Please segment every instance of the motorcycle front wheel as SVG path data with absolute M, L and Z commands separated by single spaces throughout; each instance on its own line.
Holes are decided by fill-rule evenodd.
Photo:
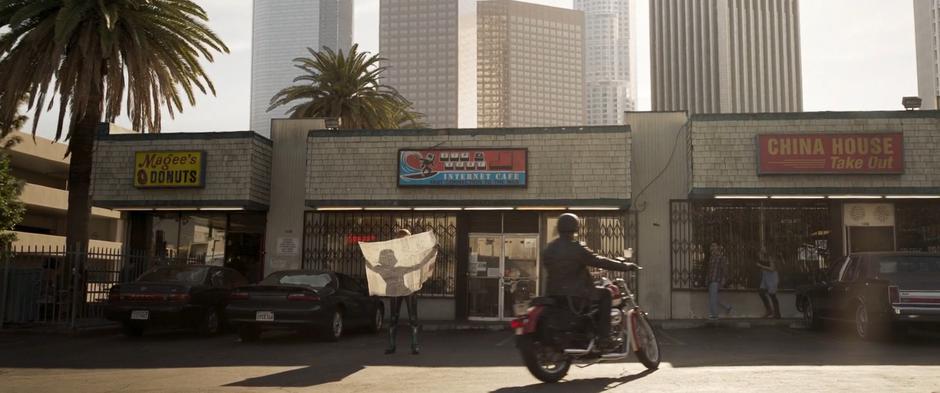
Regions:
M 554 383 L 565 377 L 571 366 L 571 359 L 562 352 L 542 344 L 533 338 L 532 335 L 521 335 L 517 337 L 517 345 L 525 365 L 532 375 L 543 382 L 550 383 Z
M 661 359 L 659 345 L 652 327 L 644 313 L 638 310 L 634 313 L 633 328 L 633 338 L 637 345 L 636 356 L 645 367 L 650 370 L 658 369 Z

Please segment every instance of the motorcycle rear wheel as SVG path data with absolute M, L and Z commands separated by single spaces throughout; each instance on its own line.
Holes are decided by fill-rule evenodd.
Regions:
M 567 375 L 571 365 L 571 359 L 563 353 L 542 345 L 531 337 L 531 335 L 516 336 L 520 353 L 527 368 L 533 376 L 542 381 L 548 383 L 554 383 L 560 380 Z
M 643 312 L 637 311 L 634 318 L 634 332 L 633 336 L 638 348 L 635 352 L 636 356 L 645 367 L 650 370 L 654 370 L 658 368 L 661 360 L 661 354 L 658 342 L 655 336 L 654 330 Z

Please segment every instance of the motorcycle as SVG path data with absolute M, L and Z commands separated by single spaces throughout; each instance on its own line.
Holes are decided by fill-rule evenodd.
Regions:
M 610 291 L 612 296 L 612 309 L 600 311 L 595 304 L 578 304 L 578 300 L 568 297 L 544 297 L 534 298 L 526 314 L 510 322 L 516 334 L 516 345 L 528 370 L 538 379 L 547 383 L 557 382 L 565 376 L 572 365 L 585 367 L 602 362 L 611 362 L 623 360 L 632 352 L 647 369 L 654 370 L 660 365 L 659 345 L 646 313 L 639 307 L 623 279 L 611 280 L 604 276 L 594 284 Z M 596 312 L 611 312 L 611 325 L 609 343 L 605 348 L 599 348 L 594 332 L 594 316 Z

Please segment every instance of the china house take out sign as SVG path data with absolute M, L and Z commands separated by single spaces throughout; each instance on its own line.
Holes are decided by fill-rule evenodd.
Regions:
M 904 173 L 903 140 L 903 133 L 867 133 L 865 134 L 766 134 L 757 136 L 758 152 L 758 173 L 762 175 L 773 174 L 900 174 Z
M 201 151 L 145 151 L 135 153 L 135 169 L 134 184 L 136 188 L 199 188 L 205 185 L 205 152 Z

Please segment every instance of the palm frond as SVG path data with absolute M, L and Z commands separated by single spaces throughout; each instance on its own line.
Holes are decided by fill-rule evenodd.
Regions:
M 319 51 L 308 47 L 309 57 L 294 58 L 295 67 L 302 72 L 294 80 L 294 85 L 286 87 L 272 97 L 268 111 L 287 106 L 290 118 L 333 117 L 342 119 L 342 127 L 349 129 L 391 129 L 403 127 L 424 127 L 420 120 L 423 116 L 412 109 L 412 103 L 406 99 L 395 89 L 380 82 L 381 75 L 386 69 L 378 65 L 385 59 L 358 50 L 358 45 L 354 45 L 347 51 L 338 51 L 325 47 Z
M 142 132 L 158 132 L 161 127 L 161 107 L 166 107 L 171 116 L 183 110 L 185 104 L 193 105 L 199 93 L 215 93 L 215 88 L 202 65 L 202 61 L 212 61 L 216 53 L 228 53 L 228 48 L 207 25 L 208 14 L 192 0 L 0 0 L 0 26 L 10 29 L 0 36 L 0 91 L 8 92 L 0 97 L 0 124 L 12 122 L 17 113 L 17 97 L 28 96 L 27 108 L 33 113 L 33 133 L 43 112 L 59 105 L 56 139 L 69 138 L 77 120 L 87 113 L 101 113 L 104 121 L 112 121 L 125 112 L 130 118 L 133 128 Z M 64 130 L 67 118 L 74 126 Z

